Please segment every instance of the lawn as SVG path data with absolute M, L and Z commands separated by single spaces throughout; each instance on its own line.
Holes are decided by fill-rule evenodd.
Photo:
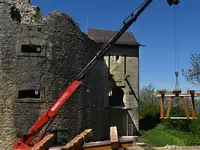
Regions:
M 138 139 L 139 142 L 143 142 L 156 147 L 163 147 L 167 145 L 185 146 L 198 145 L 200 145 L 200 140 L 199 136 L 193 134 L 189 132 L 183 132 L 175 130 L 167 129 L 163 127 L 160 125 L 159 125 L 153 129 L 146 131 L 141 131 L 141 135 L 142 134 Z

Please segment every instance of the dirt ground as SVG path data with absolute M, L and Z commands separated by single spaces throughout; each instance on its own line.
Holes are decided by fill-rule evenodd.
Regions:
M 168 146 L 164 147 L 153 147 L 153 149 L 158 150 L 200 150 L 200 146 Z
M 155 150 L 200 150 L 200 146 L 167 146 L 165 147 L 151 147 Z M 138 146 L 135 146 L 127 148 L 129 150 L 145 150 L 145 148 Z

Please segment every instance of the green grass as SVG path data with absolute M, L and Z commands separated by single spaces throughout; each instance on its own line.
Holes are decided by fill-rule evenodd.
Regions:
M 144 150 L 155 150 L 153 148 L 149 147 L 145 147 Z
M 162 147 L 168 145 L 185 146 L 195 145 L 199 145 L 200 143 L 200 138 L 197 136 L 195 136 L 188 132 L 182 132 L 174 130 L 166 129 L 160 125 L 157 126 L 157 127 L 151 130 L 147 131 L 143 131 L 141 132 L 142 136 L 141 136 L 137 139 L 141 142 L 144 142 L 153 146 L 160 147 Z

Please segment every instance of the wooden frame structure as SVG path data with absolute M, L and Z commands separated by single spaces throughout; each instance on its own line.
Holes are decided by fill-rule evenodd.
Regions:
M 171 94 L 165 94 L 165 91 L 159 91 L 159 93 L 155 95 L 155 97 L 159 97 L 161 98 L 160 103 L 160 119 L 170 119 L 168 118 L 173 119 L 197 119 L 196 116 L 195 106 L 194 97 L 200 97 L 200 93 L 195 93 L 195 91 L 193 90 L 188 90 L 188 93 L 186 94 L 181 94 L 181 91 L 173 91 L 173 93 Z M 186 117 L 170 117 L 170 114 L 173 102 L 175 97 L 179 97 L 179 98 L 182 102 L 184 108 L 185 114 L 186 112 Z M 191 97 L 192 117 L 190 117 L 187 106 L 185 101 L 185 97 Z M 168 106 L 166 117 L 164 117 L 164 101 L 166 97 L 170 98 L 170 102 Z

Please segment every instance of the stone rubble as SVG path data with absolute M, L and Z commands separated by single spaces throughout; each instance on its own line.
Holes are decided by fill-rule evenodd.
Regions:
M 35 16 L 40 12 L 40 8 L 37 6 L 32 6 L 29 2 L 29 0 L 0 0 L 0 2 L 2 2 L 10 4 L 14 6 L 20 11 L 21 19 L 21 23 L 24 24 L 34 24 L 35 22 Z

